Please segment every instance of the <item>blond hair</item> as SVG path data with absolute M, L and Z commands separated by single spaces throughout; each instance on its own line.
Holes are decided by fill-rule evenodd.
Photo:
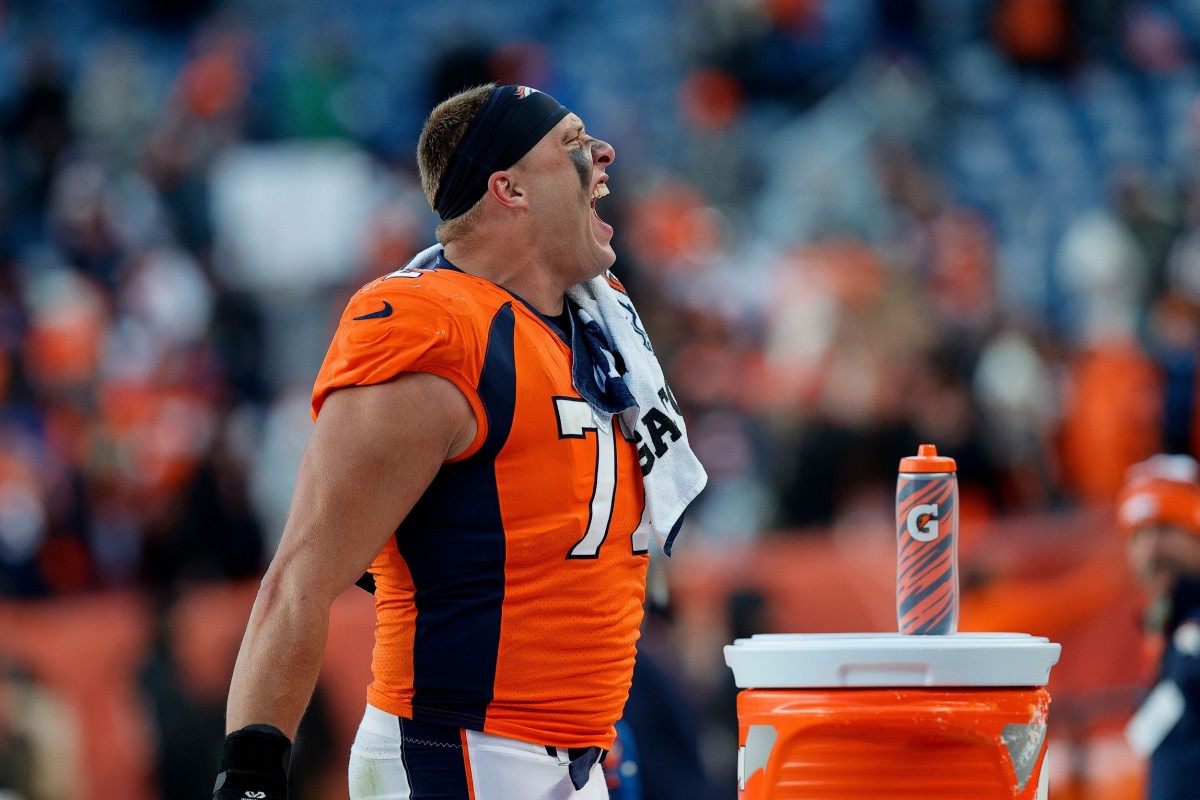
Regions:
M 432 208 L 453 155 L 468 126 L 485 103 L 495 84 L 486 84 L 464 90 L 441 102 L 432 111 L 424 124 L 417 146 L 417 162 L 422 187 Z M 474 225 L 481 213 L 482 196 L 468 211 L 456 218 L 442 222 L 436 228 L 436 236 L 439 242 L 446 244 L 462 236 Z

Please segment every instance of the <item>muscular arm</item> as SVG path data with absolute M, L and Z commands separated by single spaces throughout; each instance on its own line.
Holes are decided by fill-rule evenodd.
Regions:
M 432 480 L 445 460 L 464 451 L 475 435 L 476 423 L 466 398 L 450 382 L 429 374 L 411 373 L 387 383 L 336 390 L 326 400 L 301 463 L 288 521 L 278 550 L 260 586 L 235 665 L 227 707 L 227 732 L 258 722 L 273 725 L 293 739 L 316 682 L 326 642 L 330 607 L 334 599 L 361 575 Z

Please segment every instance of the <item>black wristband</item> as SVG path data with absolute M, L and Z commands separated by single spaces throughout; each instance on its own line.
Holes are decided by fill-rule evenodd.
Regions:
M 243 800 L 250 797 L 259 800 L 286 800 L 292 743 L 278 728 L 264 724 L 253 724 L 231 733 L 225 739 L 213 796 L 215 800 Z

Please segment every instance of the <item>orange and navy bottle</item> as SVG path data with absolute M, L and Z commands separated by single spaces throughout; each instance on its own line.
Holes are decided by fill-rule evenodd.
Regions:
M 896 596 L 899 631 L 904 634 L 951 634 L 957 631 L 959 596 L 957 565 L 957 528 L 958 522 L 956 464 L 954 459 L 938 455 L 934 444 L 921 444 L 917 456 L 904 458 L 900 461 L 896 501 L 897 542 L 898 547 Z

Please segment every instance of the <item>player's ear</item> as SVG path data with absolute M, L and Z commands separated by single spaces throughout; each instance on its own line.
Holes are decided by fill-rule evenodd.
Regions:
M 522 208 L 527 207 L 527 198 L 524 188 L 517 182 L 515 174 L 508 170 L 493 172 L 488 181 L 488 193 L 492 195 L 494 199 L 506 208 Z

